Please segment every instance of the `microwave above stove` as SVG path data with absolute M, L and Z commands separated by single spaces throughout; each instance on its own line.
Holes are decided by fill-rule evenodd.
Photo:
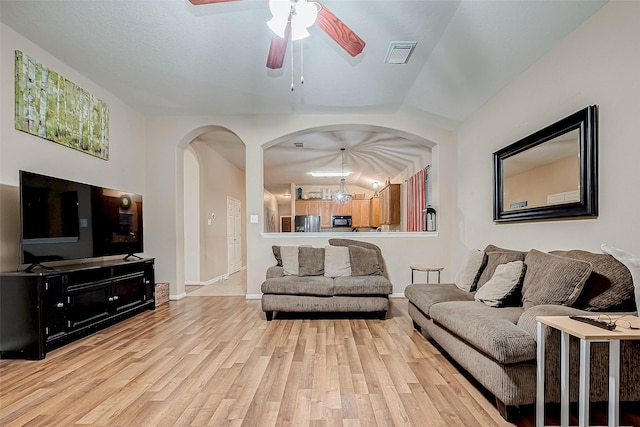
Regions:
M 352 216 L 348 215 L 335 215 L 333 216 L 332 217 L 332 227 L 351 227 L 352 225 Z

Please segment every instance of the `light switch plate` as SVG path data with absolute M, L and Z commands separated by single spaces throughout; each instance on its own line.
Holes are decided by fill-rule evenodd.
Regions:
M 258 215 L 250 215 L 250 223 L 252 223 L 257 224 L 258 222 Z

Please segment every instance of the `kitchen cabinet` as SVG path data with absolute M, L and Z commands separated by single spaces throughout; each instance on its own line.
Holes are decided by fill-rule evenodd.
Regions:
M 332 211 L 332 200 L 321 200 L 312 202 L 318 207 L 314 207 L 320 216 L 320 224 L 321 228 L 331 228 L 332 226 L 331 209 Z
M 379 192 L 380 198 L 380 215 L 382 224 L 392 225 L 396 225 L 400 224 L 400 211 L 401 213 L 400 204 L 400 184 L 389 184 Z
M 133 261 L 117 260 L 64 266 L 52 271 L 34 272 L 2 273 L 0 278 L 0 358 L 20 358 L 43 359 L 47 351 L 148 309 L 155 310 L 154 262 L 153 258 Z
M 312 199 L 310 200 L 295 200 L 295 215 L 320 215 L 320 224 L 321 228 L 331 228 L 332 200 L 318 199 Z
M 341 205 L 333 200 L 332 205 L 332 215 L 352 215 L 352 204 L 351 202 L 346 204 L 347 205 Z
M 295 215 L 308 215 L 309 205 L 308 200 L 296 200 L 295 203 Z
M 352 211 L 352 227 L 356 228 L 359 227 L 370 227 L 370 201 L 363 199 L 355 199 L 350 202 Z
M 369 201 L 370 206 L 369 210 L 370 218 L 370 226 L 376 228 L 381 226 L 380 209 L 380 196 L 374 196 Z

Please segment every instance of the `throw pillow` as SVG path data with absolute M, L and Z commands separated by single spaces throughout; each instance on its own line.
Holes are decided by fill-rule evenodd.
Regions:
M 280 252 L 282 260 L 284 275 L 298 275 L 299 271 L 298 256 L 298 246 L 280 246 Z
M 273 254 L 275 258 L 277 263 L 276 265 L 278 266 L 282 266 L 282 259 L 281 255 L 280 246 L 273 245 L 272 248 Z
M 339 246 L 343 247 L 354 246 L 363 247 L 363 248 L 375 250 L 377 254 L 380 271 L 383 272 L 384 270 L 384 261 L 381 250 L 377 245 L 371 243 L 365 242 L 349 239 L 342 239 L 334 238 L 329 240 L 329 244 L 335 246 Z
M 636 309 L 640 315 L 640 257 L 638 257 L 621 249 L 606 244 L 602 244 L 601 248 L 603 252 L 611 255 L 628 268 L 632 276 L 634 287 Z
M 334 277 L 351 276 L 351 271 L 349 251 L 348 247 L 344 247 L 329 245 L 325 246 L 324 271 L 324 276 L 334 278 Z
M 611 255 L 604 253 L 593 253 L 584 250 L 574 249 L 561 251 L 550 251 L 552 255 L 557 255 L 590 263 L 592 267 L 592 272 L 586 282 L 577 300 L 571 306 L 590 311 L 631 311 L 635 310 L 634 285 L 631 274 L 628 268 Z
M 518 251 L 494 251 L 488 252 L 485 250 L 487 257 L 486 265 L 483 270 L 477 282 L 476 289 L 472 288 L 472 290 L 480 289 L 493 275 L 498 265 L 516 261 L 522 261 L 526 258 L 523 253 Z
M 485 259 L 485 252 L 478 250 L 472 250 L 467 254 L 466 258 L 456 276 L 455 281 L 456 286 L 462 290 L 469 292 L 476 287 L 478 281 L 481 274 Z
M 376 251 L 372 249 L 369 249 L 358 246 L 348 246 L 351 269 L 351 276 L 359 276 L 378 275 L 382 273 L 379 265 L 378 258 Z
M 591 264 L 581 261 L 554 255 L 532 249 L 525 258 L 526 272 L 524 279 L 522 290 L 523 303 L 525 310 L 533 306 L 544 304 L 570 305 L 576 301 L 582 289 L 592 270 Z
M 527 252 L 525 251 L 521 251 L 505 248 L 499 247 L 492 244 L 490 244 L 485 247 L 484 251 L 485 253 L 492 252 L 504 252 L 519 253 L 523 255 L 524 256 L 526 256 Z
M 491 307 L 498 307 L 519 305 L 521 299 L 519 291 L 522 283 L 524 269 L 524 265 L 523 261 L 514 261 L 505 264 L 501 264 L 497 266 L 494 274 L 476 293 L 474 297 L 476 301 L 480 301 Z
M 324 270 L 325 248 L 317 248 L 300 246 L 298 249 L 298 259 L 299 269 L 298 276 L 320 276 L 324 274 Z

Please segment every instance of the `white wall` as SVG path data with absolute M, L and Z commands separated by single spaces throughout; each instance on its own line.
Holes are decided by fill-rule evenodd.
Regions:
M 444 280 L 453 278 L 454 271 L 450 256 L 450 243 L 457 241 L 455 222 L 456 208 L 456 145 L 452 134 L 429 125 L 418 115 L 407 114 L 392 115 L 303 115 L 248 117 L 236 116 L 196 117 L 160 117 L 150 120 L 148 139 L 155 144 L 147 149 L 147 191 L 153 204 L 150 208 L 152 214 L 162 208 L 163 214 L 153 215 L 149 220 L 147 235 L 158 261 L 156 271 L 158 280 L 171 282 L 171 296 L 178 299 L 184 295 L 183 254 L 183 230 L 182 151 L 195 137 L 214 128 L 223 128 L 235 133 L 245 143 L 246 151 L 247 278 L 247 291 L 249 295 L 258 295 L 267 268 L 274 263 L 271 248 L 272 244 L 312 244 L 320 247 L 326 243 L 326 237 L 262 236 L 263 208 L 262 149 L 285 135 L 316 128 L 351 125 L 383 128 L 403 136 L 414 136 L 434 142 L 432 175 L 434 188 L 439 185 L 439 194 L 433 194 L 439 205 L 439 236 L 433 237 L 417 234 L 394 234 L 390 237 L 378 235 L 356 237 L 381 245 L 395 293 L 401 293 L 410 280 L 409 264 L 414 263 L 438 264 L 445 267 Z M 247 217 L 252 214 L 260 216 L 259 224 L 250 224 Z
M 147 209 L 145 191 L 144 144 L 146 140 L 145 118 L 86 77 L 64 64 L 2 23 L 0 29 L 0 179 L 3 188 L 0 194 L 0 270 L 5 271 L 15 269 L 18 261 L 19 233 L 19 193 L 17 189 L 19 182 L 19 169 L 117 189 L 142 194 L 145 205 L 145 225 Z M 109 107 L 110 122 L 109 137 L 109 160 L 105 161 L 59 144 L 16 130 L 14 126 L 14 50 L 20 50 L 106 102 Z M 145 238 L 145 250 L 149 249 Z
M 184 197 L 184 217 L 185 221 L 184 234 L 185 282 L 188 284 L 198 285 L 201 283 L 200 276 L 201 236 L 200 232 L 201 228 L 200 201 L 200 168 L 196 156 L 193 152 L 193 150 L 190 146 L 184 153 L 184 181 L 183 185 Z
M 461 245 L 471 248 L 482 248 L 489 243 L 520 249 L 536 248 L 543 250 L 574 248 L 599 251 L 601 244 L 606 242 L 640 255 L 640 230 L 638 226 L 640 169 L 640 144 L 638 140 L 638 126 L 640 114 L 640 56 L 638 48 L 640 37 L 640 2 L 609 2 L 600 11 L 503 90 L 462 126 L 459 132 L 458 159 L 459 183 L 458 202 Z M 599 217 L 595 219 L 550 221 L 529 223 L 494 224 L 492 220 L 492 153 L 501 148 L 593 103 L 599 106 Z

